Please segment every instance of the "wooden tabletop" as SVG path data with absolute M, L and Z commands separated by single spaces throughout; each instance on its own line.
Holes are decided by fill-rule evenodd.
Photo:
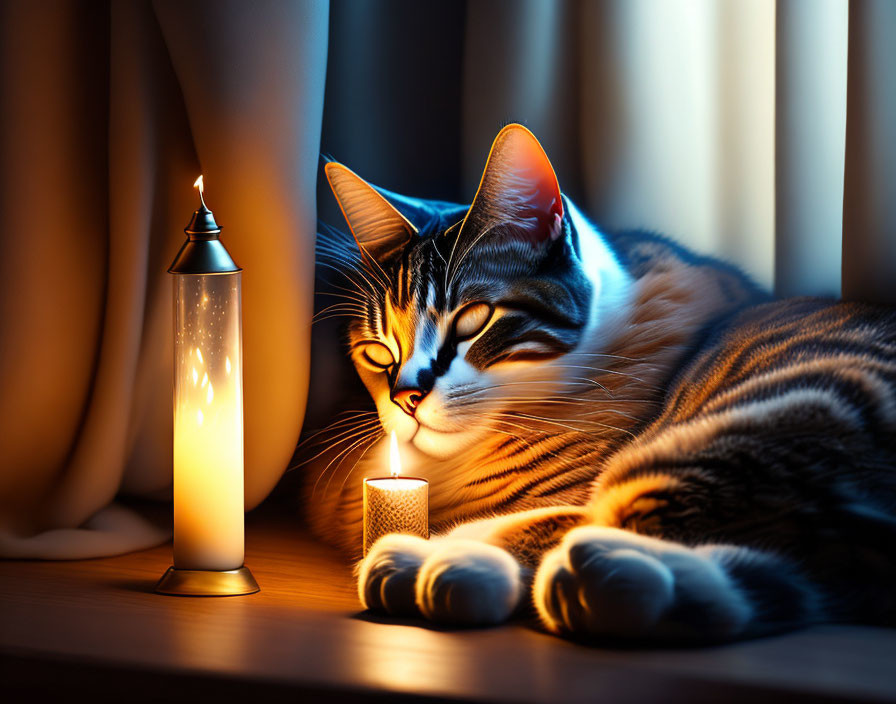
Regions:
M 0 561 L 0 681 L 5 692 L 34 701 L 75 691 L 99 701 L 181 701 L 202 699 L 269 701 L 325 698 L 331 701 L 362 699 L 522 702 L 749 701 L 896 701 L 896 630 L 828 626 L 785 636 L 714 648 L 678 650 L 622 650 L 577 645 L 539 631 L 533 623 L 519 622 L 493 629 L 440 631 L 420 622 L 395 623 L 360 612 L 350 568 L 339 556 L 314 542 L 290 518 L 265 514 L 250 517 L 247 528 L 247 561 L 262 589 L 257 595 L 221 598 L 166 597 L 154 594 L 151 587 L 171 562 L 171 545 L 120 557 L 74 562 Z

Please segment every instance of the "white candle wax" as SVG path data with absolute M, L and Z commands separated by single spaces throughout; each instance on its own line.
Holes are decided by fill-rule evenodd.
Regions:
M 244 558 L 244 486 L 240 302 L 240 273 L 175 276 L 175 319 L 174 468 L 174 567 L 187 570 L 232 570 L 242 566 Z

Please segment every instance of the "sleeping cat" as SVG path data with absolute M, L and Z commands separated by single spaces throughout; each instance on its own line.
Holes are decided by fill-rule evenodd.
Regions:
M 414 200 L 376 189 L 339 163 L 327 163 L 326 174 L 356 241 L 349 247 L 335 235 L 321 243 L 322 256 L 350 280 L 333 312 L 347 316 L 350 356 L 377 409 L 334 424 L 324 454 L 328 466 L 309 474 L 307 497 L 312 526 L 321 536 L 357 555 L 361 533 L 361 477 L 383 474 L 382 431 L 395 431 L 403 444 L 406 473 L 429 479 L 433 539 L 391 534 L 378 541 L 357 568 L 360 599 L 367 608 L 452 624 L 493 625 L 532 605 L 547 629 L 562 634 L 662 641 L 729 640 L 830 620 L 892 622 L 896 609 L 896 519 L 896 313 L 886 307 L 808 299 L 772 302 L 739 271 L 716 260 L 693 255 L 660 236 L 600 233 L 562 193 L 548 159 L 534 135 L 520 125 L 509 125 L 497 135 L 471 207 Z

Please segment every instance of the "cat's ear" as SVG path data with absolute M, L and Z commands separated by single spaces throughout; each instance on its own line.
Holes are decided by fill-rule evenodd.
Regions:
M 379 261 L 385 260 L 404 247 L 417 232 L 415 227 L 373 187 L 348 168 L 335 162 L 331 162 L 325 165 L 326 176 L 353 235 L 362 251 Z
M 461 228 L 459 238 L 467 240 L 470 247 L 476 243 L 470 238 L 487 238 L 489 232 L 499 233 L 501 237 L 525 241 L 535 245 L 555 240 L 560 236 L 563 207 L 560 188 L 551 163 L 536 137 L 522 125 L 512 124 L 502 129 L 493 143 L 477 193 Z

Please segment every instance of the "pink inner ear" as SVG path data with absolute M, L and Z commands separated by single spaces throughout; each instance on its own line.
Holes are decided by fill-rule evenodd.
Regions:
M 558 213 L 554 214 L 554 222 L 552 223 L 550 236 L 552 241 L 558 239 L 562 233 L 562 215 Z
M 563 208 L 559 185 L 548 158 L 535 138 L 527 131 L 520 129 L 508 135 L 508 142 L 500 157 L 504 171 L 498 177 L 498 189 L 503 190 L 509 212 L 516 224 L 523 239 L 535 243 L 556 239 L 560 236 Z
M 522 231 L 522 238 L 533 243 L 538 243 L 548 240 L 554 241 L 561 235 L 563 207 L 559 194 L 553 195 L 541 186 L 535 193 L 526 194 L 526 200 L 522 201 L 517 205 L 514 219 L 517 227 Z
M 497 236 L 530 243 L 534 246 L 560 237 L 562 230 L 563 205 L 559 185 L 548 157 L 533 134 L 522 125 L 512 124 L 503 128 L 494 141 L 476 197 L 464 221 L 459 238 L 467 234 L 469 246 L 473 246 L 487 233 L 494 232 Z

